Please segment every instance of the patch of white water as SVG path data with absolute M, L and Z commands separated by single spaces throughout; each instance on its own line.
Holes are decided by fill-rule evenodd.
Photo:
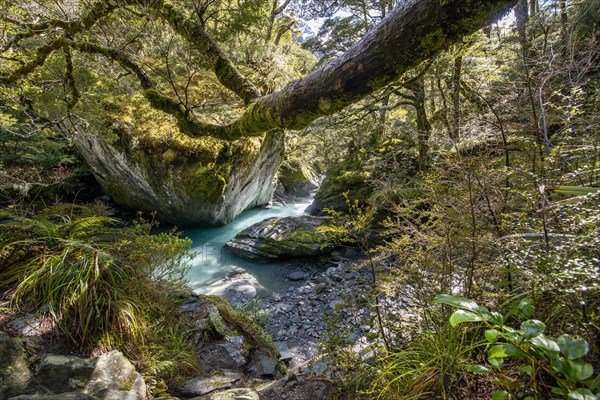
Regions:
M 253 297 L 258 292 L 271 292 L 280 289 L 281 283 L 276 278 L 275 271 L 282 265 L 277 263 L 259 264 L 244 260 L 224 250 L 224 244 L 245 228 L 270 217 L 281 217 L 302 215 L 310 203 L 311 199 L 307 199 L 303 202 L 293 203 L 282 205 L 275 205 L 270 209 L 257 208 L 245 211 L 241 214 L 231 223 L 222 227 L 184 229 L 183 235 L 189 237 L 193 243 L 191 251 L 197 254 L 191 262 L 192 266 L 187 275 L 188 284 L 196 293 L 203 294 L 213 293 L 221 295 L 231 281 L 227 277 L 243 276 L 242 280 L 237 279 L 235 291 L 244 293 L 246 297 Z

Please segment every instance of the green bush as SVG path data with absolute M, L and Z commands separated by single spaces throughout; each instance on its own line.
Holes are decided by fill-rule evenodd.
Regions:
M 589 345 L 583 338 L 566 334 L 561 335 L 555 340 L 544 334 L 546 327 L 542 321 L 529 319 L 522 322 L 518 330 L 506 324 L 504 316 L 497 312 L 490 311 L 471 300 L 461 297 L 441 294 L 435 297 L 434 302 L 445 304 L 458 308 L 450 317 L 450 325 L 455 326 L 465 322 L 481 322 L 486 328 L 484 335 L 489 345 L 487 352 L 487 365 L 479 364 L 470 366 L 469 371 L 493 377 L 494 383 L 503 387 L 494 393 L 493 400 L 516 399 L 532 400 L 546 398 L 581 400 L 597 400 L 600 392 L 592 393 L 600 389 L 600 376 L 595 376 L 592 365 L 582 360 L 589 352 Z M 520 361 L 515 368 L 522 373 L 516 378 L 503 367 L 506 361 L 512 359 Z M 532 311 L 528 302 L 521 301 L 513 308 L 521 314 Z
M 151 224 L 139 222 L 125 228 L 119 220 L 105 216 L 95 216 L 90 209 L 82 207 L 53 207 L 33 217 L 12 215 L 8 223 L 0 225 L 0 289 L 10 292 L 14 305 L 32 307 L 37 310 L 47 309 L 59 328 L 75 343 L 83 347 L 101 343 L 109 347 L 117 340 L 128 343 L 142 343 L 144 330 L 159 306 L 156 299 L 164 297 L 164 279 L 182 278 L 186 270 L 185 257 L 191 242 L 170 233 L 150 234 Z

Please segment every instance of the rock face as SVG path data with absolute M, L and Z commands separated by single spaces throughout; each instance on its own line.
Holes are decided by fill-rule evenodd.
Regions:
M 318 180 L 311 172 L 301 166 L 295 166 L 295 168 L 291 168 L 288 166 L 282 166 L 278 172 L 278 180 L 282 187 L 281 192 L 282 195 L 292 198 L 305 198 L 309 196 L 312 191 L 318 188 L 317 182 Z
M 244 376 L 240 373 L 231 371 L 223 371 L 208 377 L 201 377 L 195 378 L 184 383 L 177 391 L 183 396 L 191 397 L 196 396 L 202 396 L 218 390 L 228 389 L 231 388 L 234 383 L 240 380 Z
M 160 220 L 181 226 L 198 225 L 221 225 L 229 223 L 244 210 L 270 202 L 275 188 L 273 180 L 282 159 L 283 147 L 283 132 L 273 132 L 267 134 L 263 140 L 247 139 L 230 144 L 207 139 L 200 140 L 188 139 L 187 148 L 174 149 L 170 148 L 157 152 L 151 148 L 137 148 L 132 144 L 118 146 L 91 134 L 79 134 L 75 143 L 76 148 L 88 165 L 103 189 L 115 203 L 128 208 L 153 213 Z M 192 151 L 193 157 L 187 154 Z
M 0 400 L 57 400 L 61 399 L 74 400 L 96 399 L 109 400 L 146 400 L 146 388 L 144 380 L 131 363 L 123 354 L 117 351 L 113 351 L 94 358 L 86 359 L 70 356 L 47 354 L 42 357 L 39 364 L 35 375 L 31 372 L 26 352 L 20 339 L 12 339 L 0 331 Z
M 239 388 L 235 389 L 231 389 L 216 393 L 212 393 L 196 400 L 253 400 L 260 400 L 259 394 L 256 390 L 249 388 Z
M 33 375 L 29 369 L 26 355 L 23 344 L 20 340 L 10 338 L 0 330 L 0 400 L 4 400 L 14 395 L 21 393 L 27 389 L 32 379 Z
M 323 232 L 317 232 L 318 228 L 323 226 L 329 222 L 329 218 L 323 217 L 300 216 L 298 217 L 270 218 L 253 225 L 239 233 L 234 239 L 225 244 L 225 248 L 231 252 L 243 258 L 251 261 L 266 262 L 282 258 L 295 257 L 312 257 L 320 255 L 330 250 L 329 236 Z
M 312 215 L 326 215 L 325 209 L 329 209 L 342 212 L 348 212 L 349 206 L 357 202 L 360 207 L 370 203 L 379 205 L 382 199 L 372 198 L 376 193 L 381 191 L 381 186 L 384 182 L 388 187 L 404 188 L 401 193 L 388 193 L 391 201 L 397 195 L 400 199 L 418 195 L 410 181 L 415 177 L 418 169 L 418 163 L 414 155 L 400 140 L 393 139 L 367 148 L 357 149 L 350 149 L 346 158 L 328 170 L 324 179 L 314 197 L 313 202 L 306 211 Z
M 146 396 L 146 387 L 142 376 L 137 372 L 132 364 L 118 351 L 111 351 L 96 358 L 86 359 L 71 356 L 47 355 L 42 358 L 36 379 L 41 386 L 57 394 L 76 392 L 87 394 L 107 400 L 117 399 L 130 400 L 144 400 Z

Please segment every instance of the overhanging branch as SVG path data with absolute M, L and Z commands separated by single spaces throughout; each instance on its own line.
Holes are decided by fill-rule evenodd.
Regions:
M 191 136 L 203 136 L 215 134 L 219 131 L 220 127 L 204 123 L 197 121 L 191 111 L 186 109 L 181 103 L 160 92 L 150 78 L 142 68 L 124 52 L 94 43 L 86 42 L 74 42 L 70 41 L 69 44 L 73 48 L 85 53 L 101 55 L 118 63 L 125 69 L 135 74 L 138 79 L 143 90 L 143 94 L 153 108 L 167 113 L 176 118 L 179 127 L 182 133 Z

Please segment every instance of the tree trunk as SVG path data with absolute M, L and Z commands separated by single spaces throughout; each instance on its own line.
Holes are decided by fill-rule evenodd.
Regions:
M 538 10 L 538 1 L 536 0 L 529 0 L 529 16 L 530 18 L 535 16 Z
M 388 111 L 387 107 L 389 104 L 389 100 L 390 96 L 388 93 L 381 101 L 381 107 L 377 113 L 377 125 L 373 132 L 372 142 L 376 144 L 381 142 L 385 139 L 386 133 L 386 124 Z
M 162 0 L 147 2 L 139 0 L 122 0 L 109 4 L 132 5 L 147 7 L 158 18 L 162 18 L 180 35 L 201 52 L 221 83 L 240 96 L 248 106 L 238 120 L 227 126 L 218 126 L 198 122 L 190 112 L 151 86 L 144 89 L 144 94 L 154 106 L 176 117 L 182 128 L 182 133 L 192 136 L 212 136 L 225 140 L 234 140 L 247 136 L 259 136 L 276 129 L 303 129 L 319 117 L 333 114 L 392 82 L 417 65 L 444 50 L 464 36 L 480 29 L 509 11 L 516 0 L 409 0 L 402 2 L 380 23 L 342 56 L 299 80 L 290 83 L 280 91 L 261 97 L 253 84 L 241 74 L 213 39 L 207 34 L 199 23 L 195 22 L 169 2 Z M 0 75 L 0 84 L 10 84 L 27 75 L 43 64 L 51 53 L 68 45 L 73 45 L 75 40 L 65 34 L 36 50 L 32 61 L 14 71 Z M 125 68 L 131 68 L 143 84 L 143 71 L 123 51 L 103 51 L 103 56 L 116 57 Z M 84 44 L 79 44 L 92 52 L 92 47 L 99 49 L 99 45 Z M 87 25 L 76 23 L 77 30 L 85 29 Z M 287 5 L 287 0 L 275 12 Z
M 258 135 L 274 128 L 302 129 L 319 117 L 333 114 L 399 78 L 402 74 L 443 50 L 449 45 L 465 35 L 476 31 L 507 12 L 514 3 L 512 0 L 452 0 L 441 3 L 434 0 L 413 0 L 399 4 L 390 15 L 342 56 L 301 79 L 290 83 L 280 91 L 258 99 L 252 103 L 238 120 L 229 126 L 218 128 L 215 132 L 209 133 L 226 140 L 234 140 L 240 137 Z
M 424 78 L 422 77 L 417 80 L 411 88 L 416 99 L 413 104 L 416 112 L 417 138 L 418 156 L 419 170 L 424 171 L 427 166 L 427 158 L 429 150 L 429 146 L 428 144 L 432 128 L 429 122 L 426 111 L 425 102 L 425 89 Z
M 451 140 L 458 143 L 460 139 L 460 87 L 462 64 L 462 56 L 458 55 L 454 61 L 454 66 L 452 78 L 452 100 L 453 114 L 452 121 Z

